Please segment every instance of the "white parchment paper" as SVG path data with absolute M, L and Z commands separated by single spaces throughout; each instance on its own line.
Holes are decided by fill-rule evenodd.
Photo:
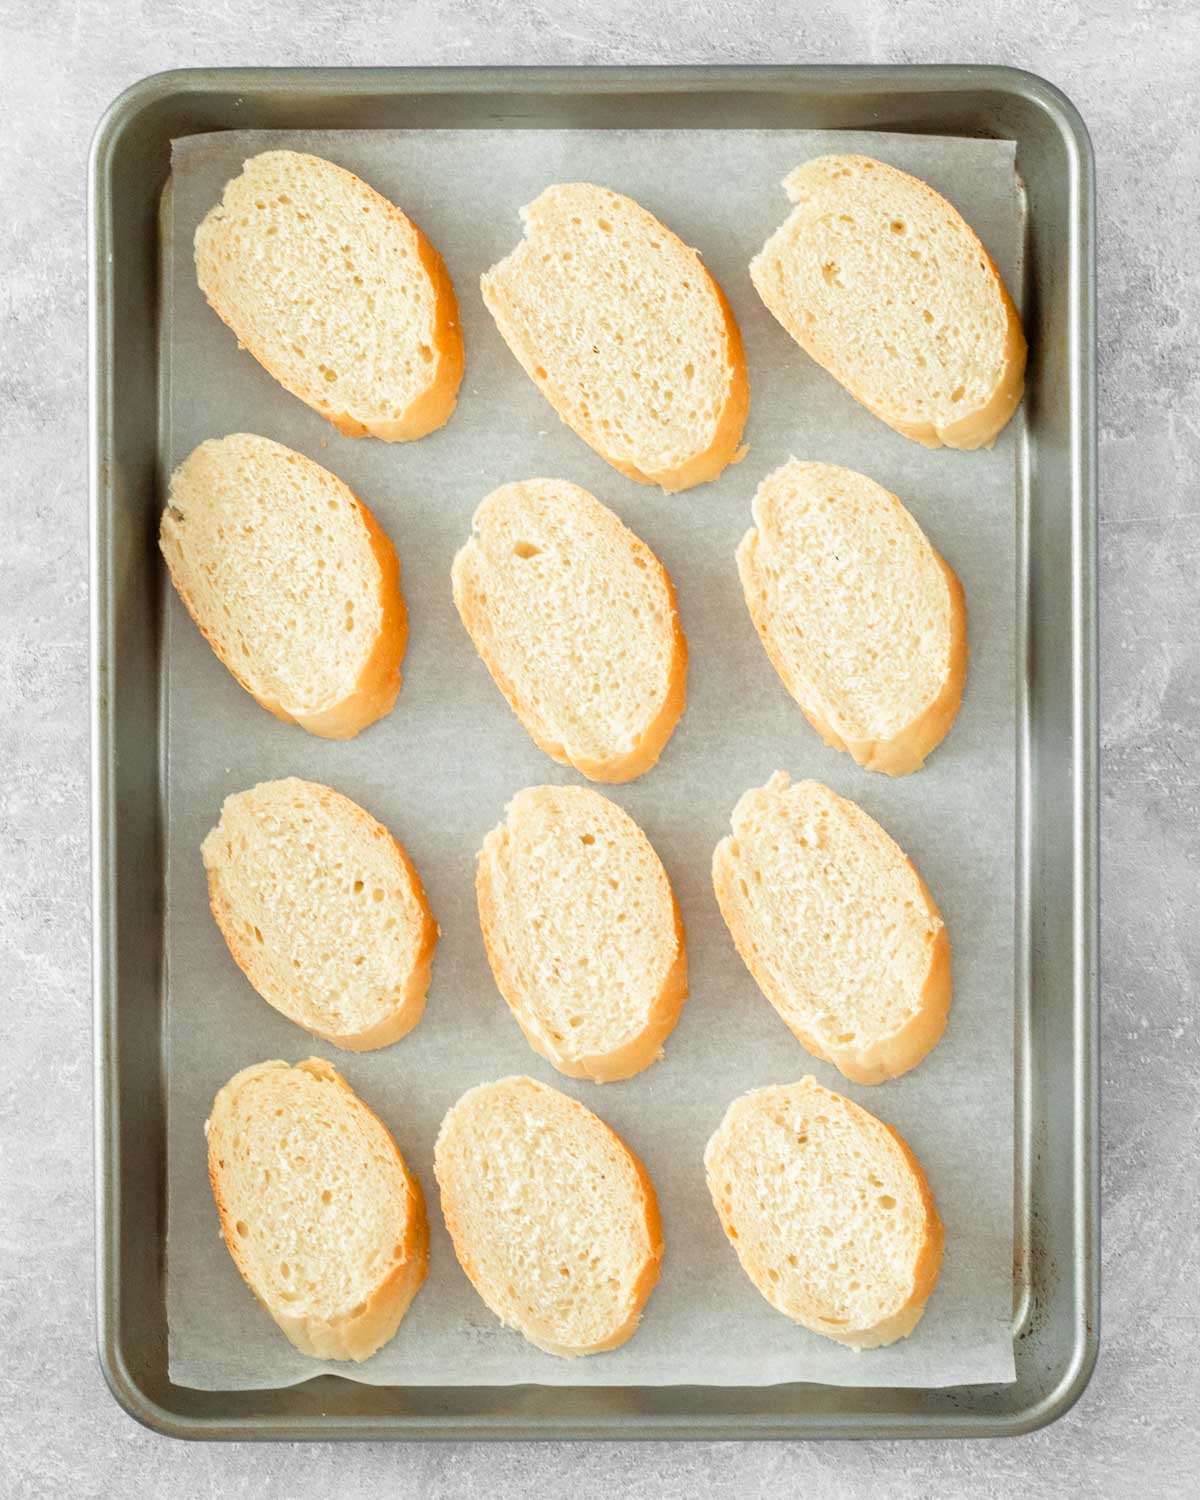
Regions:
M 247 429 L 289 444 L 330 468 L 369 504 L 397 547 L 412 628 L 395 712 L 348 744 L 321 741 L 274 720 L 232 681 L 168 589 L 167 1286 L 170 1378 L 186 1386 L 226 1389 L 290 1385 L 325 1370 L 376 1384 L 762 1384 L 802 1380 L 847 1385 L 936 1386 L 1012 1380 L 1014 878 L 1015 458 L 1021 414 L 989 452 L 924 451 L 874 420 L 798 349 L 757 300 L 747 262 L 789 209 L 779 181 L 798 162 L 826 150 L 868 152 L 927 179 L 961 208 L 1018 294 L 1024 217 L 1011 143 L 888 135 L 745 131 L 512 131 L 212 134 L 176 142 L 165 232 L 164 314 L 169 360 L 167 467 L 205 438 Z M 449 569 L 479 501 L 503 481 L 559 475 L 591 489 L 653 547 L 674 579 L 691 654 L 687 711 L 656 768 L 630 785 L 604 789 L 643 826 L 668 870 L 686 923 L 692 996 L 660 1062 L 633 1080 L 602 1086 L 562 1078 L 528 1048 L 489 975 L 472 889 L 476 850 L 516 790 L 579 778 L 537 751 L 491 681 L 452 608 Z M 672 497 L 621 478 L 560 422 L 504 346 L 478 296 L 479 274 L 519 240 L 518 209 L 552 181 L 590 179 L 630 193 L 702 253 L 730 299 L 744 335 L 752 388 L 747 457 L 713 484 Z M 190 252 L 195 226 L 248 156 L 280 145 L 316 152 L 352 169 L 411 214 L 443 253 L 460 297 L 468 363 L 457 410 L 446 428 L 413 445 L 349 440 L 274 383 L 205 305 Z M 746 613 L 733 560 L 757 482 L 790 455 L 859 468 L 900 496 L 961 577 L 968 602 L 971 658 L 964 705 L 955 727 L 921 773 L 898 781 L 864 771 L 821 744 L 771 669 Z M 779 769 L 820 780 L 864 805 L 912 856 L 941 906 L 954 948 L 954 1000 L 945 1039 L 912 1074 L 876 1088 L 853 1085 L 794 1041 L 741 965 L 715 906 L 708 866 L 738 796 Z M 431 1272 L 394 1341 L 365 1365 L 319 1365 L 294 1351 L 246 1289 L 221 1242 L 208 1184 L 203 1126 L 215 1092 L 237 1069 L 266 1058 L 296 1059 L 327 1056 L 391 1129 L 429 1198 Z M 642 1157 L 658 1189 L 665 1230 L 664 1271 L 637 1333 L 621 1350 L 584 1360 L 557 1361 L 496 1322 L 460 1270 L 442 1222 L 431 1160 L 442 1114 L 472 1084 L 524 1071 L 578 1097 L 608 1121 Z M 724 1240 L 705 1188 L 701 1153 L 730 1100 L 743 1090 L 812 1073 L 898 1127 L 925 1166 L 947 1231 L 943 1276 L 913 1337 L 859 1356 L 791 1324 L 760 1298 Z M 399 1045 L 357 1057 L 310 1038 L 260 1000 L 235 966 L 209 913 L 199 845 L 228 794 L 289 773 L 334 785 L 395 830 L 419 868 L 442 931 L 424 1020 Z

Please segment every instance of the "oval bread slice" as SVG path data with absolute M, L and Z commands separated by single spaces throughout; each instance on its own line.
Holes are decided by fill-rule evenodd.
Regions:
M 782 183 L 795 208 L 749 266 L 752 280 L 765 305 L 802 348 L 871 411 L 899 433 L 925 446 L 970 449 L 991 445 L 1022 399 L 1027 346 L 1013 300 L 982 244 L 954 207 L 927 184 L 886 164 L 860 155 L 817 157 L 794 170 Z
M 363 808 L 326 786 L 291 778 L 262 784 L 226 798 L 219 822 L 201 844 L 212 912 L 236 962 L 258 994 L 282 1014 L 312 1034 L 348 1051 L 365 1051 L 390 1044 L 414 1028 L 423 1013 L 438 930 L 416 870 L 401 844 Z
M 203 442 L 173 474 L 160 529 L 160 546 L 179 596 L 218 657 L 247 691 L 275 716 L 324 738 L 349 738 L 390 711 L 399 692 L 408 625 L 395 550 L 370 512 L 339 479 L 306 457 L 268 439 L 249 433 Z
M 531 1047 L 567 1076 L 605 1082 L 631 1077 L 658 1059 L 687 996 L 687 965 L 682 922 L 665 870 L 645 834 L 621 808 L 589 787 L 541 786 L 522 790 L 508 806 L 505 821 L 486 836 L 479 856 L 476 885 L 481 927 L 495 980 Z
M 706 1148 L 705 1165 L 710 1194 L 723 1227 L 747 1276 L 772 1306 L 811 1331 L 859 1350 L 887 1345 L 913 1332 L 940 1274 L 944 1231 L 924 1172 L 901 1135 L 868 1112 L 806 1077 L 796 1084 L 761 1088 L 734 1100 Z
M 291 151 L 272 151 L 250 158 L 196 230 L 194 250 L 198 281 L 211 306 L 261 365 L 286 388 L 351 438 L 369 434 L 392 442 L 419 438 L 444 424 L 453 410 L 463 371 L 463 344 L 454 289 L 439 253 L 405 214 L 355 175 L 321 158 Z
M 535 479 L 504 486 L 488 496 L 474 513 L 472 536 L 454 559 L 452 575 L 456 608 L 493 678 L 536 744 L 558 762 L 571 765 L 594 782 L 627 782 L 655 764 L 685 704 L 687 651 L 670 580 L 653 551 L 586 490 L 562 480 Z
M 908 1071 L 930 1051 L 944 1031 L 951 997 L 951 950 L 942 917 L 914 867 L 884 830 L 859 807 L 812 780 L 791 785 L 785 772 L 776 772 L 765 787 L 746 792 L 733 811 L 731 836 L 719 842 L 713 857 L 713 884 L 720 909 L 739 952 L 758 985 L 790 1030 L 810 1053 L 833 1063 L 846 1077 L 863 1084 L 878 1083 Z
M 327 1062 L 312 1057 L 292 1068 L 282 1061 L 268 1061 L 239 1071 L 217 1094 L 206 1127 L 209 1173 L 224 1240 L 239 1271 L 262 1305 L 298 1350 L 315 1358 L 363 1362 L 392 1338 L 427 1273 L 428 1229 L 422 1188 L 407 1168 L 390 1133 Z
M 739 329 L 726 298 L 697 253 L 631 198 L 585 182 L 553 185 L 522 211 L 525 240 L 481 278 L 482 296 L 508 346 L 560 417 L 607 462 L 631 479 L 677 492 L 713 479 L 735 458 L 748 410 L 749 386 Z
M 642 1164 L 611 1129 L 581 1103 L 528 1077 L 510 1077 L 469 1090 L 445 1116 L 435 1147 L 435 1167 L 446 1223 L 462 1268 L 485 1303 L 504 1322 L 545 1352 L 567 1358 L 613 1349 L 631 1337 L 659 1274 L 663 1245 L 656 1195 Z
M 967 663 L 966 608 L 960 582 L 898 499 L 866 476 L 831 465 L 792 460 L 761 482 L 752 505 L 754 523 L 737 549 L 737 564 L 748 609 L 773 666 L 813 727 L 832 748 L 846 751 L 866 769 L 902 776 L 920 768 L 951 727 L 960 706 Z

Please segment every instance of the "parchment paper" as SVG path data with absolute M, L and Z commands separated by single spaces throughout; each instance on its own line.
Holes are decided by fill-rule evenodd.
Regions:
M 991 452 L 924 451 L 874 420 L 796 347 L 756 298 L 746 264 L 789 209 L 779 179 L 820 151 L 866 151 L 927 179 L 961 208 L 1018 294 L 1023 217 L 1011 143 L 844 133 L 732 131 L 511 131 L 212 134 L 175 142 L 163 305 L 169 346 L 169 467 L 205 438 L 248 429 L 287 443 L 331 469 L 370 505 L 397 547 L 412 627 L 396 710 L 350 744 L 321 741 L 272 719 L 229 677 L 168 588 L 168 1216 L 167 1283 L 170 1378 L 186 1386 L 223 1389 L 290 1385 L 326 1370 L 378 1384 L 763 1384 L 807 1380 L 842 1385 L 936 1386 L 1012 1380 L 1014 857 L 1015 420 Z M 526 785 L 580 779 L 536 750 L 481 664 L 452 606 L 448 569 L 479 501 L 503 481 L 560 475 L 591 489 L 653 547 L 673 577 L 691 653 L 687 711 L 656 768 L 632 784 L 604 789 L 644 827 L 671 877 L 686 924 L 692 996 L 660 1062 L 633 1080 L 602 1086 L 562 1078 L 528 1048 L 490 977 L 472 889 L 476 850 L 511 796 Z M 503 344 L 479 298 L 478 275 L 519 240 L 518 209 L 552 181 L 592 179 L 633 195 L 703 254 L 731 301 L 745 338 L 752 388 L 747 457 L 713 484 L 673 497 L 623 479 L 562 425 Z M 207 307 L 195 281 L 191 249 L 194 228 L 247 156 L 281 145 L 316 152 L 352 169 L 408 211 L 442 251 L 460 298 L 468 364 L 457 410 L 445 429 L 413 445 L 349 440 L 273 382 Z M 969 608 L 971 664 L 960 718 L 922 772 L 899 781 L 864 771 L 820 743 L 770 667 L 744 607 L 733 559 L 757 482 L 792 454 L 859 468 L 899 495 L 961 576 Z M 709 885 L 710 855 L 740 794 L 781 768 L 858 800 L 912 856 L 943 910 L 954 949 L 954 1000 L 945 1039 L 913 1073 L 873 1089 L 850 1083 L 795 1042 L 740 964 Z M 252 1298 L 222 1244 L 206 1175 L 204 1122 L 216 1090 L 243 1065 L 327 1056 L 392 1130 L 430 1201 L 431 1272 L 395 1339 L 366 1365 L 320 1365 L 296 1353 Z M 662 1278 L 633 1340 L 610 1354 L 567 1362 L 545 1355 L 499 1324 L 463 1276 L 443 1226 L 431 1161 L 442 1114 L 472 1084 L 525 1071 L 579 1098 L 609 1122 L 643 1158 L 659 1191 L 666 1245 Z M 721 1233 L 703 1181 L 702 1149 L 731 1099 L 749 1088 L 812 1074 L 897 1126 L 925 1165 L 946 1229 L 945 1270 L 915 1335 L 887 1349 L 857 1355 L 798 1327 L 771 1309 L 746 1278 Z M 233 963 L 209 913 L 199 845 L 228 794 L 289 773 L 334 785 L 393 829 L 415 859 L 442 930 L 425 1017 L 411 1036 L 380 1052 L 352 1056 L 309 1037 L 258 998 Z

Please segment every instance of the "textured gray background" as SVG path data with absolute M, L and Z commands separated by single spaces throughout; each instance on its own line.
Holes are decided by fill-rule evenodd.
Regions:
M 0 695 L 0 970 L 10 1016 L 0 1062 L 0 1493 L 16 1496 L 370 1495 L 625 1496 L 1039 1496 L 1191 1493 L 1200 1467 L 1196 1354 L 1200 1272 L 1197 1075 L 1200 1047 L 1193 995 L 1200 973 L 1198 911 L 1200 656 L 1196 608 L 1200 571 L 1200 291 L 1197 283 L 1200 11 L 1194 0 L 810 0 L 570 0 L 536 3 L 333 0 L 294 6 L 216 0 L 0 0 L 0 453 L 2 460 Z M 224 64 L 681 62 L 1002 62 L 1036 70 L 1064 88 L 1083 112 L 1096 145 L 1100 191 L 1101 539 L 1104 910 L 1104 1324 L 1100 1364 L 1084 1399 L 1053 1428 L 1020 1440 L 950 1444 L 242 1447 L 185 1445 L 151 1436 L 119 1411 L 104 1388 L 93 1350 L 87 797 L 84 201 L 86 148 L 100 110 L 125 85 L 159 68 Z

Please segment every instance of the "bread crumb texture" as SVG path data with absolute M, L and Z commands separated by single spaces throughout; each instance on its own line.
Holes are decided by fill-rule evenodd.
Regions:
M 226 1243 L 247 1284 L 293 1343 L 304 1353 L 323 1358 L 363 1360 L 393 1336 L 427 1269 L 428 1234 L 423 1196 L 388 1131 L 327 1063 L 314 1058 L 293 1067 L 275 1060 L 240 1071 L 217 1095 L 206 1127 L 210 1177 Z
M 720 909 L 741 956 L 768 1000 L 804 1047 L 859 1083 L 878 1083 L 910 1069 L 936 1044 L 945 1027 L 951 995 L 950 947 L 941 915 L 913 865 L 883 829 L 863 809 L 814 780 L 791 784 L 786 774 L 778 771 L 765 786 L 745 793 L 733 811 L 731 836 L 718 843 L 713 860 L 713 883 Z
M 748 609 L 769 656 L 786 687 L 827 743 L 849 752 L 860 765 L 897 775 L 917 770 L 951 725 L 960 705 L 967 661 L 966 612 L 960 583 L 901 502 L 872 479 L 841 467 L 792 459 L 761 482 L 752 503 L 753 525 L 737 548 L 737 564 Z
M 569 183 L 550 186 L 522 212 L 526 238 L 481 279 L 483 297 L 509 347 L 564 420 L 605 459 L 629 478 L 677 491 L 714 478 L 734 459 L 748 408 L 749 388 L 739 330 L 726 300 L 697 253 L 632 199 L 593 184 Z
M 419 878 L 403 846 L 364 809 L 326 786 L 291 778 L 262 784 L 226 799 L 219 822 L 201 844 L 213 912 L 233 955 L 257 992 L 285 1016 L 315 1035 L 350 1050 L 366 1050 L 398 1039 L 414 1027 L 423 1012 L 437 930 Z
M 407 626 L 395 551 L 371 515 L 343 482 L 308 458 L 264 437 L 243 433 L 201 443 L 172 475 L 159 541 L 177 591 L 214 650 L 240 683 L 269 710 L 316 733 L 336 737 L 352 734 L 390 710 L 398 693 Z
M 750 264 L 751 279 L 767 307 L 804 350 L 877 416 L 904 435 L 927 446 L 989 447 L 1020 403 L 1027 348 L 1015 306 L 986 250 L 955 208 L 929 185 L 884 163 L 857 155 L 817 157 L 794 170 L 782 183 L 795 208 Z
M 534 479 L 504 486 L 485 498 L 474 515 L 472 534 L 452 565 L 454 596 L 460 616 L 495 681 L 536 743 L 556 760 L 574 766 L 593 781 L 627 781 L 654 765 L 684 708 L 687 652 L 670 580 L 654 552 L 587 491 L 560 479 Z
M 373 435 L 394 440 L 417 438 L 443 424 L 452 412 L 463 369 L 462 339 L 453 287 L 438 253 L 404 213 L 353 174 L 321 158 L 290 151 L 272 151 L 250 158 L 195 231 L 195 259 L 199 283 L 210 304 L 258 361 L 288 389 L 350 436 Z
M 620 1138 L 585 1106 L 554 1089 L 525 1077 L 512 1077 L 469 1090 L 445 1116 L 436 1145 L 435 1166 L 446 1222 L 462 1267 L 489 1309 L 546 1353 L 569 1357 L 613 1349 L 630 1338 L 657 1279 L 663 1250 L 660 1220 L 653 1187 L 641 1164 Z
M 505 821 L 488 835 L 479 856 L 477 886 L 481 925 L 496 981 L 531 1046 L 563 1073 L 600 1082 L 632 1076 L 661 1056 L 662 1042 L 675 1025 L 687 992 L 687 973 L 682 924 L 665 870 L 643 831 L 619 806 L 587 787 L 541 786 L 520 791 L 509 805 Z
M 944 1232 L 924 1172 L 900 1136 L 868 1112 L 806 1077 L 796 1084 L 758 1089 L 734 1101 L 706 1148 L 705 1165 L 713 1206 L 747 1276 L 771 1305 L 807 1329 L 859 1350 L 891 1343 L 916 1327 L 940 1272 Z

